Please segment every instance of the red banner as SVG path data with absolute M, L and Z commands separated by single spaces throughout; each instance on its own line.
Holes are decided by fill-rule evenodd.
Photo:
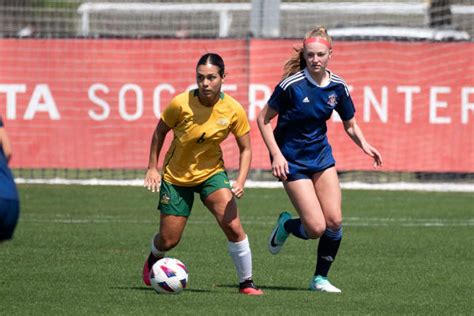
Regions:
M 217 52 L 224 57 L 227 75 L 223 89 L 240 101 L 246 109 L 252 125 L 253 169 L 269 169 L 268 155 L 254 120 L 281 77 L 283 63 L 289 58 L 298 42 L 290 40 L 24 40 L 6 39 L 0 41 L 0 111 L 12 141 L 14 152 L 13 167 L 32 168 L 146 168 L 150 138 L 161 112 L 174 95 L 195 85 L 195 65 L 199 57 L 206 52 Z M 347 81 L 357 110 L 356 118 L 369 141 L 381 151 L 385 164 L 383 171 L 474 172 L 474 43 L 336 42 L 329 68 Z M 340 170 L 372 170 L 371 160 L 358 149 L 344 132 L 341 123 L 335 117 L 328 122 L 328 135 Z M 227 168 L 232 169 L 238 167 L 238 151 L 232 138 L 223 143 Z

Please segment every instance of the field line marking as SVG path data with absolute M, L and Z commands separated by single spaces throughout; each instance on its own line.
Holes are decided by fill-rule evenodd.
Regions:
M 474 226 L 474 219 L 446 219 L 434 218 L 416 219 L 404 218 L 400 219 L 384 218 L 373 218 L 349 217 L 344 219 L 343 226 L 362 227 L 394 226 L 403 227 L 461 227 Z M 158 225 L 160 220 L 140 220 L 115 218 L 108 216 L 104 218 L 97 217 L 83 218 L 69 218 L 66 216 L 57 216 L 50 218 L 23 215 L 20 220 L 25 222 L 38 223 L 73 224 L 151 224 Z M 248 220 L 242 219 L 243 225 L 259 226 L 257 225 L 270 226 L 274 225 L 274 221 Z M 214 224 L 215 220 L 190 219 L 188 224 L 193 225 L 207 225 Z
M 474 184 L 468 183 L 413 183 L 405 182 L 383 183 L 366 183 L 354 181 L 355 182 L 341 182 L 341 188 L 344 189 L 382 190 L 395 191 L 422 191 L 445 192 L 474 192 Z M 40 184 L 63 185 L 81 185 L 98 186 L 102 185 L 107 186 L 143 186 L 143 179 L 127 180 L 86 179 L 65 179 L 61 178 L 43 179 L 34 179 L 16 178 L 15 181 L 19 184 Z M 259 181 L 247 180 L 245 186 L 247 188 L 283 188 L 282 183 L 277 181 Z

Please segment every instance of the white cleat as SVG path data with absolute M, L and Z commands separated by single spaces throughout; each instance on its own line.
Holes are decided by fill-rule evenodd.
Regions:
M 341 293 L 342 291 L 336 287 L 331 284 L 326 278 L 319 276 L 315 276 L 317 277 L 314 277 L 310 284 L 310 290 L 320 292 L 337 293 Z

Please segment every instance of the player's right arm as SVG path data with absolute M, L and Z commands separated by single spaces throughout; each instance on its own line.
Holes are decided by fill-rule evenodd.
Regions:
M 161 181 L 161 175 L 159 171 L 157 166 L 161 150 L 165 140 L 166 135 L 171 129 L 164 121 L 160 119 L 154 131 L 150 147 L 149 159 L 148 166 L 145 177 L 144 185 L 147 189 L 153 192 L 159 192 Z
M 272 108 L 270 108 L 267 103 L 257 117 L 257 123 L 263 139 L 270 154 L 272 158 L 272 175 L 280 179 L 286 180 L 286 176 L 289 172 L 288 163 L 281 152 L 276 142 L 272 127 L 270 122 L 278 113 Z

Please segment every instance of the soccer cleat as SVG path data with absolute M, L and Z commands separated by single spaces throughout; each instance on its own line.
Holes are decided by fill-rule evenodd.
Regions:
M 262 290 L 258 289 L 255 285 L 252 280 L 248 280 L 239 284 L 239 291 L 241 294 L 248 295 L 256 295 L 256 296 L 264 294 Z
M 337 293 L 341 293 L 342 291 L 336 287 L 331 284 L 326 277 L 319 276 L 315 276 L 312 280 L 310 284 L 310 290 L 320 292 Z
M 271 254 L 276 254 L 280 251 L 282 247 L 289 235 L 289 233 L 284 229 L 284 225 L 286 221 L 292 218 L 291 214 L 285 211 L 280 214 L 277 223 L 274 228 L 268 240 L 268 248 Z
M 151 286 L 150 276 L 150 272 L 151 268 L 156 261 L 160 258 L 156 258 L 150 253 L 145 262 L 143 267 L 143 271 L 142 275 L 143 277 L 143 281 L 147 286 Z
M 148 265 L 148 259 L 147 259 L 144 264 L 143 269 L 143 282 L 144 282 L 146 286 L 151 286 L 150 277 L 150 269 Z

